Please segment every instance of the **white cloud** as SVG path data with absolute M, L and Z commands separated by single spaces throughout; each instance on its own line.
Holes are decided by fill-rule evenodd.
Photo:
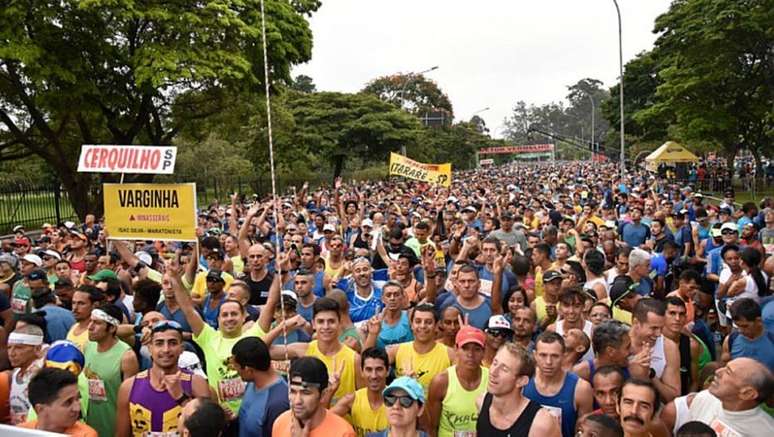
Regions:
M 540 104 L 564 99 L 567 93 L 566 87 L 585 77 L 598 78 L 611 87 L 618 79 L 618 30 L 615 8 L 612 0 L 480 0 L 476 1 L 440 0 L 324 0 L 321 9 L 310 19 L 314 35 L 313 58 L 309 63 L 294 68 L 294 74 L 306 74 L 313 78 L 319 90 L 356 92 L 374 77 L 399 72 L 421 71 L 436 65 L 440 68 L 428 74 L 450 97 L 458 119 L 468 119 L 475 111 L 487 107 L 492 109 L 480 114 L 491 129 L 497 130 L 517 100 Z M 640 52 L 651 48 L 656 37 L 652 32 L 656 16 L 667 11 L 670 0 L 619 0 L 623 23 L 623 49 L 624 63 Z

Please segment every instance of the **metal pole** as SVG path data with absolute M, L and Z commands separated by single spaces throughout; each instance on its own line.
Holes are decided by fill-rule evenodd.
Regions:
M 594 137 L 595 129 L 595 106 L 593 98 L 591 94 L 587 94 L 588 97 L 591 103 L 592 110 L 591 111 L 591 143 L 592 157 L 593 161 L 595 153 L 595 135 Z
M 400 106 L 402 110 L 405 102 L 404 95 L 406 87 L 415 80 L 413 76 L 419 76 L 426 73 L 433 71 L 439 68 L 437 65 L 431 68 L 417 73 L 409 73 L 405 76 L 408 76 L 403 85 L 400 91 Z M 405 144 L 401 144 L 401 155 L 406 156 L 406 148 Z
M 625 161 L 624 138 L 625 134 L 624 127 L 624 77 L 622 49 L 622 24 L 620 10 L 617 0 L 613 0 L 616 10 L 618 19 L 619 47 L 619 63 L 620 83 L 619 87 L 620 125 L 620 165 L 621 177 L 623 178 L 626 170 Z

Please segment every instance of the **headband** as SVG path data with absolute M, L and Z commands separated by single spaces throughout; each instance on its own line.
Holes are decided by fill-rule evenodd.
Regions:
M 94 319 L 103 321 L 111 325 L 117 326 L 121 324 L 117 319 L 111 316 L 104 311 L 100 309 L 94 309 L 91 314 L 91 318 Z
M 43 344 L 43 336 L 39 335 L 28 334 L 13 332 L 8 336 L 8 344 L 30 345 L 34 346 L 38 346 Z

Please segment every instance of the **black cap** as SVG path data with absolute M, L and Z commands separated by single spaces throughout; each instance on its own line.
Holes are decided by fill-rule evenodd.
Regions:
M 631 293 L 635 293 L 634 289 L 636 285 L 630 277 L 626 275 L 621 275 L 615 278 L 610 288 L 610 298 L 613 306 L 615 305 Z
M 27 275 L 27 279 L 32 281 L 39 280 L 47 280 L 47 275 L 45 271 L 44 270 L 36 269 L 31 272 Z
M 543 281 L 545 282 L 549 282 L 556 279 L 563 279 L 564 275 L 560 272 L 555 270 L 547 270 L 543 275 Z
M 304 385 L 312 384 L 319 388 L 320 392 L 328 386 L 328 371 L 326 366 L 323 361 L 315 357 L 305 356 L 292 362 L 289 372 L 289 385 L 300 384 Z
M 67 278 L 60 278 L 56 280 L 55 284 L 55 288 L 58 288 L 73 287 L 73 284 L 71 280 Z
M 37 287 L 32 289 L 31 292 L 31 297 L 36 299 L 50 294 L 52 293 L 52 291 L 48 286 L 45 286 L 41 287 Z
M 220 270 L 214 269 L 210 269 L 212 270 L 209 270 L 206 276 L 206 280 L 210 280 L 219 281 L 225 283 L 225 281 L 222 277 L 222 273 Z

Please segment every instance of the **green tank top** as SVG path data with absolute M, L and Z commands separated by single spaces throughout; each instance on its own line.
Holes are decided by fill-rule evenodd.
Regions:
M 85 349 L 85 367 L 79 377 L 85 379 L 88 389 L 88 409 L 86 415 L 86 423 L 97 431 L 100 437 L 115 437 L 115 430 L 117 395 L 118 391 L 123 379 L 121 372 L 121 360 L 123 353 L 131 349 L 127 344 L 119 340 L 112 348 L 105 352 L 98 352 L 96 342 L 87 342 Z
M 439 437 L 453 437 L 456 432 L 471 432 L 475 434 L 478 415 L 478 410 L 476 407 L 476 401 L 479 396 L 486 392 L 489 374 L 489 370 L 483 367 L 480 382 L 477 388 L 471 391 L 466 390 L 460 383 L 456 373 L 456 366 L 453 366 L 448 369 L 448 384 L 445 397 L 442 402 L 442 407 L 441 416 L 439 424 Z

